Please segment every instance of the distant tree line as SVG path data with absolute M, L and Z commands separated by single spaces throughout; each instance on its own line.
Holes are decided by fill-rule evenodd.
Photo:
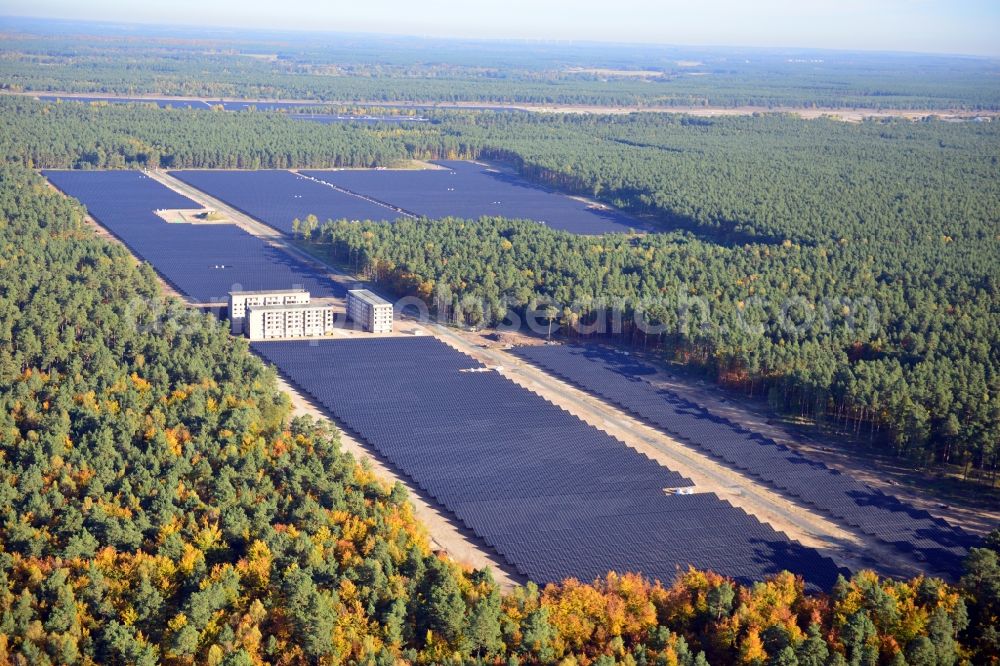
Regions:
M 63 34 L 8 40 L 0 67 L 0 87 L 17 90 L 241 98 L 309 99 L 354 102 L 453 102 L 633 106 L 675 106 L 906 109 L 1000 109 L 1000 89 L 995 84 L 996 64 L 987 60 L 873 55 L 808 66 L 768 54 L 758 57 L 681 66 L 676 61 L 659 60 L 653 78 L 613 77 L 594 70 L 573 71 L 565 67 L 566 58 L 557 55 L 541 67 L 531 53 L 508 54 L 500 65 L 464 52 L 464 63 L 449 63 L 412 54 L 394 54 L 391 48 L 378 54 L 378 62 L 361 62 L 351 52 L 330 56 L 291 44 L 276 58 L 246 57 L 227 42 L 214 54 L 176 42 L 152 41 L 146 45 L 101 38 L 95 48 L 93 36 Z M 242 45 L 250 52 L 273 49 L 273 43 Z
M 366 167 L 389 164 L 409 157 L 410 150 L 400 132 L 387 126 L 368 127 L 347 123 L 325 125 L 293 120 L 283 114 L 175 109 L 160 109 L 150 105 L 124 105 L 65 103 L 42 103 L 26 98 L 0 96 L 0 111 L 10 122 L 9 131 L 0 135 L 3 160 L 35 168 L 225 168 L 242 169 L 345 166 Z M 413 129 L 408 131 L 418 138 L 423 130 Z

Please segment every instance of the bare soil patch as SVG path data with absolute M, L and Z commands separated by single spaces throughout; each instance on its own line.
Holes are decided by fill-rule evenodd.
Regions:
M 168 223 L 194 224 L 201 225 L 224 224 L 234 224 L 233 220 L 227 216 L 211 209 L 162 209 L 154 211 L 156 215 Z

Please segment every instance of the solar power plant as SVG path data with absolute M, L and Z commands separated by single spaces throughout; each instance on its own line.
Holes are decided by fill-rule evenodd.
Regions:
M 197 100 L 190 100 L 174 98 L 114 97 L 89 97 L 46 95 L 39 95 L 38 100 L 48 102 L 54 102 L 59 101 L 68 103 L 73 102 L 86 104 L 93 103 L 108 103 L 125 104 L 129 103 L 140 104 L 154 104 L 160 107 L 209 109 L 213 103 Z
M 420 123 L 429 122 L 427 118 L 408 116 L 394 116 L 390 115 L 380 116 L 358 116 L 354 115 L 297 113 L 287 114 L 289 118 L 300 120 L 305 120 L 315 122 L 322 124 L 332 124 L 356 122 L 370 124 L 386 123 L 393 124 Z
M 339 191 L 329 186 L 284 170 L 241 171 L 237 170 L 179 170 L 170 172 L 172 176 L 289 235 L 293 233 L 293 219 L 303 219 L 313 213 L 322 223 L 329 219 L 372 220 L 395 220 L 400 214 L 388 208 Z
M 39 95 L 38 100 L 49 102 L 105 103 L 124 104 L 153 104 L 161 108 L 209 109 L 220 106 L 227 111 L 288 111 L 288 117 L 296 119 L 310 120 L 326 124 L 353 122 L 372 123 L 394 123 L 427 122 L 427 118 L 407 116 L 386 115 L 382 116 L 318 113 L 295 113 L 303 109 L 316 108 L 330 105 L 323 102 L 253 102 L 243 101 L 197 100 L 177 98 L 129 97 L 102 97 Z
M 544 223 L 552 228 L 580 234 L 600 234 L 644 229 L 644 223 L 618 212 L 593 208 L 582 202 L 531 184 L 519 177 L 466 161 L 443 161 L 438 163 L 448 169 L 434 170 L 346 170 L 302 171 L 302 173 L 378 200 L 392 204 L 415 214 L 431 218 L 456 217 L 475 219 L 484 216 L 498 216 L 529 219 Z
M 230 290 L 286 289 L 299 286 L 319 297 L 345 294 L 339 285 L 258 238 L 231 224 L 200 224 L 168 223 L 153 212 L 164 209 L 201 209 L 200 205 L 137 171 L 44 171 L 44 175 L 59 189 L 84 203 L 91 215 L 120 239 L 140 258 L 150 263 L 169 283 L 196 302 L 225 301 Z
M 690 481 L 493 371 L 480 371 L 484 366 L 432 337 L 351 339 L 313 342 L 254 342 L 250 346 L 320 404 L 493 549 L 522 574 L 542 584 L 573 576 L 587 581 L 612 570 L 637 571 L 668 582 L 689 565 L 711 569 L 746 582 L 786 569 L 802 575 L 811 586 L 829 589 L 839 571 L 831 560 L 794 542 L 713 494 L 667 495 L 663 488 L 690 486 Z
M 768 439 L 712 414 L 672 392 L 655 387 L 642 377 L 655 373 L 655 369 L 619 352 L 594 347 L 545 345 L 518 347 L 510 352 L 577 386 L 629 411 L 687 445 L 710 455 L 812 508 L 827 514 L 836 520 L 908 553 L 951 576 L 961 575 L 961 561 L 976 542 L 976 538 L 927 513 Z
M 305 109 L 339 106 L 351 103 L 340 101 L 305 100 L 301 101 L 259 101 L 237 100 L 211 100 L 158 97 L 81 96 L 71 95 L 45 94 L 35 96 L 41 101 L 53 102 L 57 101 L 87 103 L 117 103 L 154 104 L 160 107 L 206 109 L 220 107 L 227 111 L 290 111 L 289 117 L 295 117 L 295 112 Z M 504 111 L 515 113 L 530 113 L 527 111 L 500 105 L 480 104 L 462 104 L 464 110 L 481 110 Z M 433 104 L 405 103 L 384 104 L 382 108 L 397 108 L 431 110 L 443 107 Z M 339 116 L 345 120 L 364 120 L 365 117 L 346 116 Z M 386 116 L 383 120 L 393 122 L 389 120 L 398 116 Z
M 311 108 L 341 106 L 349 106 L 354 103 L 347 101 L 324 101 L 320 100 L 286 101 L 259 101 L 239 100 L 217 101 L 208 100 L 205 104 L 214 106 L 221 105 L 226 111 L 245 111 L 253 109 L 260 111 L 295 111 L 305 108 Z M 357 106 L 390 108 L 423 109 L 428 110 L 442 107 L 436 104 L 404 103 L 397 102 L 389 104 L 354 104 Z M 462 109 L 505 111 L 511 110 L 521 113 L 528 113 L 518 109 L 511 109 L 502 105 L 476 104 L 463 104 Z
M 226 111 L 247 111 L 251 110 L 264 111 L 293 111 L 304 108 L 314 108 L 328 106 L 335 103 L 319 101 L 303 101 L 293 102 L 271 101 L 256 101 L 238 100 L 220 101 L 209 101 L 208 104 L 213 105 L 221 105 Z
M 41 95 L 37 98 L 42 101 L 55 101 L 89 103 L 96 102 L 125 104 L 129 103 L 142 104 L 154 104 L 160 107 L 207 109 L 220 106 L 226 111 L 245 111 L 253 109 L 261 111 L 293 110 L 297 109 L 323 106 L 324 102 L 264 102 L 209 100 L 197 100 L 179 98 L 149 97 L 97 97 L 75 96 Z

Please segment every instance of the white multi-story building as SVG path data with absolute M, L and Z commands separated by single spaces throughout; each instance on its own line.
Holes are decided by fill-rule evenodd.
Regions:
M 374 333 L 391 333 L 393 329 L 393 305 L 367 289 L 348 290 L 347 305 L 347 317 L 359 325 L 366 331 Z
M 229 316 L 231 323 L 231 333 L 236 334 L 241 334 L 245 332 L 246 326 L 247 309 L 250 307 L 301 304 L 310 304 L 310 293 L 300 288 L 284 290 L 248 291 L 234 291 L 229 293 Z
M 328 335 L 333 332 L 335 321 L 335 311 L 333 306 L 307 303 L 293 303 L 276 305 L 256 305 L 247 307 L 246 322 L 246 333 L 251 340 L 261 340 L 281 338 L 312 337 Z

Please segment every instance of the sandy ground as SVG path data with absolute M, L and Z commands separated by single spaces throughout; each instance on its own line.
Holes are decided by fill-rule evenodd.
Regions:
M 706 117 L 745 115 L 760 113 L 787 113 L 810 119 L 829 117 L 851 122 L 858 122 L 866 118 L 902 118 L 917 120 L 931 116 L 957 120 L 981 117 L 990 118 L 1000 118 L 1000 111 L 970 111 L 959 109 L 931 109 L 885 110 L 862 108 L 815 108 L 750 106 L 730 107 L 684 106 L 637 106 L 546 104 L 529 104 L 494 102 L 468 102 L 414 101 L 404 102 L 283 99 L 242 99 L 191 97 L 157 94 L 121 95 L 111 95 L 96 93 L 70 93 L 46 91 L 6 92 L 2 93 L 36 97 L 43 95 L 68 99 L 76 97 L 111 99 L 122 97 L 142 99 L 158 99 L 165 98 L 189 101 L 273 102 L 300 103 L 319 105 L 398 108 L 425 107 L 443 109 L 505 109 L 547 113 L 597 114 L 626 114 L 640 112 L 651 112 L 685 114 Z
M 174 224 L 177 223 L 185 224 L 208 225 L 233 224 L 234 222 L 228 216 L 222 215 L 215 211 L 208 209 L 202 208 L 200 209 L 164 209 L 153 211 L 156 215 L 168 223 Z
M 573 74 L 589 74 L 611 78 L 661 78 L 665 75 L 663 71 L 655 70 L 634 70 L 624 69 L 602 68 L 571 67 L 564 70 L 568 73 Z
M 871 466 L 867 461 L 851 455 L 851 450 L 810 437 L 794 433 L 776 422 L 772 422 L 768 414 L 760 411 L 758 405 L 725 394 L 712 385 L 701 386 L 696 383 L 680 379 L 659 367 L 660 372 L 651 379 L 654 384 L 671 390 L 716 414 L 801 452 L 811 459 L 822 462 L 830 467 L 851 475 L 867 484 L 893 495 L 953 524 L 975 533 L 984 534 L 1000 525 L 1000 505 L 991 508 L 962 506 L 955 503 L 944 503 L 926 494 L 915 492 L 893 480 L 895 476 L 886 474 L 886 466 L 905 467 L 900 461 L 883 457 L 878 467 Z
M 618 115 L 634 113 L 670 113 L 704 117 L 742 116 L 758 114 L 786 114 L 795 115 L 805 119 L 815 119 L 825 117 L 848 122 L 859 122 L 868 118 L 904 118 L 910 120 L 919 120 L 932 116 L 953 120 L 1000 117 L 1000 112 L 993 111 L 935 110 L 922 109 L 908 110 L 882 110 L 862 108 L 818 108 L 741 106 L 737 107 L 679 106 L 598 106 L 576 105 L 511 105 L 510 108 L 543 113 L 569 113 L 573 114 Z

